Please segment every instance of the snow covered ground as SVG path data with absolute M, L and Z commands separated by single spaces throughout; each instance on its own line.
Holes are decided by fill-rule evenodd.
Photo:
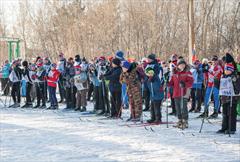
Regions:
M 21 109 L 5 108 L 0 104 L 0 162 L 81 162 L 121 162 L 142 162 L 146 161 L 153 162 L 162 162 L 192 161 L 196 162 L 207 161 L 211 161 L 222 162 L 227 161 L 236 162 L 240 161 L 240 126 L 239 122 L 237 134 L 228 137 L 228 135 L 219 135 L 214 133 L 220 128 L 221 122 L 221 118 L 215 120 L 211 120 L 213 124 L 206 123 L 201 134 L 198 133 L 201 123 L 201 119 L 194 119 L 198 114 L 190 113 L 190 128 L 183 131 L 172 127 L 166 128 L 166 125 L 162 125 L 147 127 L 133 127 L 123 126 L 126 122 L 119 120 L 100 120 L 104 117 L 98 117 L 91 115 L 84 115 L 79 112 L 70 111 L 66 112 L 58 110 Z M 129 115 L 129 110 L 124 110 L 123 115 L 125 121 Z M 149 112 L 144 113 L 144 121 L 149 117 Z M 176 121 L 175 117 L 169 117 L 169 121 Z M 165 109 L 162 110 L 165 117 Z M 87 108 L 90 110 L 92 105 Z

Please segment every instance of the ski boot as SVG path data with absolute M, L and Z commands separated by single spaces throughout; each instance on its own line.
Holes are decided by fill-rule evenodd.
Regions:
M 86 107 L 84 105 L 80 111 L 81 112 L 85 112 L 86 111 Z
M 172 127 L 176 128 L 180 128 L 182 125 L 182 120 L 179 119 L 177 123 L 175 123 L 177 124 Z
M 209 119 L 216 119 L 218 116 L 218 112 L 214 111 L 210 116 Z

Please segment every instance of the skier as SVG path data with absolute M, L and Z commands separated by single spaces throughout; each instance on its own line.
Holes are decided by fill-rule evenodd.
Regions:
M 199 112 L 201 111 L 202 97 L 202 89 L 204 77 L 203 74 L 202 65 L 200 61 L 199 60 L 195 60 L 192 67 L 191 71 L 193 75 L 194 81 L 191 92 L 191 96 L 192 100 L 191 109 L 190 108 L 189 112 Z M 197 108 L 196 105 L 196 101 L 197 103 Z
M 22 76 L 22 70 L 20 69 L 20 65 L 19 60 L 14 60 L 12 64 L 12 70 L 9 76 L 9 80 L 12 82 L 12 86 L 11 95 L 14 102 L 14 104 L 9 107 L 15 108 L 20 107 L 21 98 L 20 95 L 21 84 Z
M 46 56 L 43 60 L 43 67 L 46 72 L 45 78 L 47 76 L 48 74 L 48 73 L 51 69 L 51 62 L 49 58 L 47 57 Z M 44 89 L 45 99 L 47 102 L 48 98 L 48 92 L 47 88 L 48 90 L 47 85 L 47 80 L 45 80 L 44 85 Z
M 150 91 L 151 109 L 151 119 L 150 119 L 146 122 L 153 123 L 161 123 L 162 121 L 161 107 L 162 101 L 164 97 L 163 85 L 164 85 L 163 73 L 163 69 L 162 68 L 158 63 L 155 54 L 150 54 L 148 57 L 148 64 L 145 70 L 145 72 L 148 78 L 148 83 L 147 81 L 148 88 Z
M 30 70 L 28 66 L 28 62 L 27 61 L 23 61 L 22 63 L 23 69 L 23 78 L 26 82 L 26 103 L 23 107 L 22 105 L 22 108 L 27 108 L 32 107 L 31 91 L 33 83 L 30 75 Z
M 67 62 L 66 67 L 66 68 L 64 76 L 64 85 L 66 92 L 66 111 L 67 109 L 71 109 L 75 108 L 74 102 L 75 98 L 74 91 L 74 79 L 75 71 L 73 58 L 70 57 Z
M 169 86 L 173 88 L 174 89 L 173 94 L 175 105 L 177 112 L 178 121 L 175 127 L 184 129 L 187 128 L 188 128 L 188 114 L 187 103 L 190 96 L 190 91 L 194 80 L 189 68 L 189 67 L 183 59 L 179 59 L 177 63 L 177 68 L 175 72 L 173 74 L 169 83 Z
M 50 96 L 49 96 L 50 98 L 50 100 L 51 106 L 47 108 L 50 109 L 58 109 L 58 104 L 56 96 L 56 89 L 58 81 L 60 74 L 61 73 L 57 70 L 57 66 L 55 63 L 51 64 L 51 69 L 48 74 L 47 76 L 47 80 L 48 88 Z
M 141 83 L 137 70 L 135 63 L 131 64 L 128 61 L 124 61 L 122 65 L 122 69 L 123 71 L 121 75 L 120 80 L 122 83 L 126 83 L 127 87 L 127 92 L 129 99 L 130 108 L 131 112 L 130 117 L 127 121 L 135 121 L 133 122 L 139 121 L 141 120 L 142 110 L 142 102 L 141 87 Z
M 226 63 L 224 69 L 224 73 L 222 76 L 220 81 L 222 82 L 222 81 L 227 79 L 230 78 L 230 79 L 226 81 L 233 85 L 232 89 L 230 89 L 231 93 L 230 97 L 228 94 L 221 94 L 221 88 L 220 91 L 221 99 L 223 106 L 223 112 L 222 117 L 223 115 L 222 122 L 222 128 L 216 132 L 219 133 L 234 134 L 236 130 L 237 114 L 237 103 L 239 99 L 240 91 L 240 77 L 238 73 L 237 72 L 237 67 L 235 62 L 234 59 L 231 54 L 227 53 L 226 54 Z M 234 94 L 237 95 L 239 96 L 234 96 Z
M 11 71 L 11 65 L 10 65 L 8 60 L 7 59 L 4 63 L 3 67 L 2 68 L 2 72 L 1 85 L 2 87 L 1 88 L 3 92 L 3 96 L 4 94 L 5 96 L 9 94 L 9 88 L 10 88 L 9 84 L 10 86 L 9 81 L 9 75 Z
M 66 59 L 64 58 L 64 54 L 61 52 L 59 55 L 59 61 L 57 67 L 57 69 L 60 73 L 59 81 L 58 82 L 58 86 L 60 94 L 60 98 L 61 98 L 59 102 L 60 103 L 64 102 L 65 96 L 66 98 L 65 94 L 66 96 L 65 92 L 66 94 L 64 87 L 64 76 L 66 65 Z
M 121 65 L 121 61 L 119 59 L 115 58 L 112 61 L 112 68 L 107 73 L 100 77 L 101 79 L 104 78 L 105 80 L 109 80 L 109 89 L 111 96 L 110 98 L 111 102 L 111 106 L 110 117 L 112 118 L 116 118 L 120 117 L 121 102 L 122 102 L 121 98 L 122 90 L 122 86 L 120 82 L 120 77 L 122 70 L 120 66 Z
M 94 103 L 94 108 L 93 112 L 96 113 L 99 109 L 100 97 L 99 99 L 100 91 L 100 87 L 99 89 L 100 84 L 99 80 L 98 80 L 96 67 L 94 63 L 91 63 L 89 66 L 89 73 L 88 73 L 90 81 L 93 83 L 94 89 L 94 97 L 93 97 L 95 102 Z
M 170 73 L 169 71 L 169 76 L 165 78 L 168 78 L 168 81 L 166 82 L 169 82 L 172 76 L 175 72 L 177 68 L 177 64 L 178 58 L 176 54 L 173 54 L 171 57 L 170 63 L 169 66 Z M 175 104 L 173 96 L 174 91 L 172 87 L 169 88 L 169 89 L 171 101 L 172 112 L 168 114 L 171 115 L 176 115 L 176 111 Z
M 198 117 L 208 117 L 208 115 L 209 103 L 211 99 L 211 95 L 213 94 L 214 98 L 214 110 L 213 114 L 211 114 L 210 118 L 217 118 L 218 116 L 218 112 L 220 108 L 219 92 L 219 88 L 220 80 L 223 70 L 221 66 L 219 64 L 218 56 L 214 55 L 212 59 L 213 63 L 213 64 L 210 68 L 208 74 L 208 78 L 207 87 L 204 100 L 204 108 L 205 106 L 204 112 Z
M 37 65 L 37 69 L 35 82 L 37 97 L 37 105 L 34 106 L 34 108 L 46 108 L 46 99 L 44 93 L 45 95 L 44 86 L 45 88 L 45 83 L 46 71 L 43 67 L 43 59 L 41 58 L 42 59 L 38 59 Z M 41 103 L 42 100 L 42 105 L 40 105 Z
M 87 101 L 87 89 L 88 91 L 87 78 L 86 67 L 85 68 L 83 64 L 75 66 L 75 72 L 74 81 L 74 85 L 75 85 L 77 89 L 76 98 L 76 104 L 75 111 L 80 111 L 82 112 L 86 111 Z

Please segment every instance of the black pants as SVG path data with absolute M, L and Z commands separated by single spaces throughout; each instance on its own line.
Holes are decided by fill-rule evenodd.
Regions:
M 45 105 L 46 101 L 45 103 L 45 98 L 44 89 L 46 88 L 44 82 L 40 82 L 42 83 L 36 83 L 36 87 L 37 99 L 37 105 L 41 105 L 40 104 L 42 100 L 42 105 Z
M 8 95 L 9 94 L 9 90 L 10 86 L 9 87 L 10 82 L 9 84 L 9 79 L 7 78 L 1 78 L 1 90 L 5 92 L 3 92 L 4 95 Z
M 21 85 L 20 87 L 20 82 L 16 82 L 12 84 L 12 88 L 11 95 L 14 102 L 14 103 L 18 102 L 19 104 L 21 101 L 20 91 Z
M 150 106 L 150 94 L 149 90 L 144 90 L 144 99 L 145 109 L 148 110 Z
M 47 102 L 48 98 L 48 87 L 47 89 L 48 85 L 47 87 L 47 81 L 44 82 L 45 86 L 44 84 L 44 91 L 45 99 Z
M 32 104 L 31 95 L 32 84 L 28 82 L 26 84 L 26 103 L 28 104 Z
M 183 120 L 188 120 L 188 112 L 187 105 L 188 99 L 181 97 L 177 98 L 174 99 L 177 115 L 179 120 L 185 119 Z
M 75 103 L 74 98 L 75 98 L 74 91 L 74 87 L 68 87 L 70 88 L 66 88 L 66 102 L 67 108 L 74 108 L 75 106 L 74 101 Z
M 191 92 L 192 104 L 191 108 L 195 110 L 196 108 L 196 102 L 197 104 L 197 110 L 201 111 L 199 110 L 201 110 L 202 98 L 202 89 L 200 89 L 192 88 Z
M 99 96 L 100 94 L 100 90 L 99 86 L 94 86 L 94 102 L 95 100 L 94 106 L 94 110 L 101 110 L 100 100 Z
M 92 94 L 94 90 L 94 87 L 92 82 L 90 82 L 89 85 L 88 93 L 88 97 L 87 100 L 90 101 Z
M 99 97 L 98 95 L 99 99 L 99 109 L 103 111 L 103 112 L 110 113 L 110 105 L 108 97 L 109 96 L 108 93 L 105 83 L 100 83 L 99 90 Z
M 66 97 L 65 94 L 66 93 L 64 87 L 64 83 L 63 79 L 60 78 L 58 82 L 59 91 L 61 100 L 63 101 Z
M 236 131 L 237 114 L 237 103 L 233 103 L 232 106 L 232 108 L 230 108 L 230 102 L 223 104 L 223 110 L 222 114 L 223 112 L 222 117 L 223 115 L 222 122 L 222 130 L 228 130 L 230 127 L 230 131 Z M 230 124 L 229 122 L 230 119 Z
M 114 117 L 120 117 L 121 114 L 120 113 L 121 103 L 122 105 L 121 97 L 122 93 L 121 95 L 121 91 L 113 91 L 115 92 L 111 92 L 111 116 Z
M 162 101 L 161 100 L 157 100 L 155 101 L 151 101 L 151 112 L 150 110 L 151 116 L 151 120 L 161 121 L 162 116 L 161 111 L 161 105 Z

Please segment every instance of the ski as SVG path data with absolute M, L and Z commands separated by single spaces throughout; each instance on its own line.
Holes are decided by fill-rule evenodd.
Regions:
M 176 124 L 174 122 L 170 122 L 166 123 L 168 122 L 154 123 L 149 123 L 143 122 L 145 123 L 134 123 L 128 124 L 118 125 L 120 126 L 135 127 L 144 127 L 157 125 L 168 124 Z

